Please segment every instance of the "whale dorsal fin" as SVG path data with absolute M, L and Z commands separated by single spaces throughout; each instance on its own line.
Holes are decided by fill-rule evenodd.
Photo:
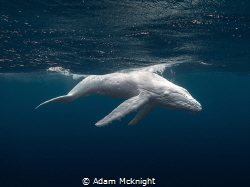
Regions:
M 150 96 L 149 94 L 145 92 L 141 92 L 140 94 L 125 101 L 121 104 L 108 115 L 101 120 L 96 123 L 95 125 L 99 127 L 105 126 L 115 120 L 119 120 L 123 117 L 132 112 L 134 112 L 136 111 L 148 102 L 150 98 Z
M 136 116 L 134 118 L 128 125 L 130 126 L 134 126 L 136 125 L 142 120 L 147 117 L 148 114 L 154 110 L 155 106 L 155 105 L 149 103 L 145 105 L 144 105 L 140 110 Z

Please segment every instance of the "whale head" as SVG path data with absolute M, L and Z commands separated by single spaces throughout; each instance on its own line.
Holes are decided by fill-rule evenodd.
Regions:
M 195 114 L 203 109 L 200 103 L 192 97 L 190 93 L 185 89 L 176 85 L 174 85 L 174 89 L 173 87 L 170 91 L 168 90 L 164 92 L 164 95 L 162 99 L 162 107 L 167 109 L 172 110 L 186 111 L 192 113 L 190 114 Z

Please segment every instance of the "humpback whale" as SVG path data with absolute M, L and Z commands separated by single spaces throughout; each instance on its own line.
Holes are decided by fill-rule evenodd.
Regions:
M 129 124 L 129 126 L 133 126 L 137 124 L 149 114 L 156 107 L 161 107 L 169 110 L 186 111 L 194 114 L 202 110 L 201 104 L 193 98 L 189 92 L 185 89 L 170 82 L 164 78 L 154 73 L 139 71 L 135 71 L 128 73 L 114 73 L 103 75 L 91 75 L 81 81 L 66 95 L 60 96 L 47 101 L 37 106 L 36 109 L 42 105 L 52 103 L 66 103 L 68 104 L 81 97 L 92 95 L 92 94 L 108 96 L 114 98 L 122 98 L 127 99 L 122 103 L 109 114 L 101 120 L 94 124 L 99 127 L 105 126 L 114 121 L 114 120 L 118 120 L 132 112 L 135 112 L 140 109 L 138 113 Z

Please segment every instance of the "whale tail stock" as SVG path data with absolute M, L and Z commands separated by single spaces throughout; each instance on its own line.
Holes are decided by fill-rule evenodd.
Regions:
M 36 109 L 45 104 L 56 103 L 60 102 L 58 103 L 64 103 L 68 104 L 72 102 L 72 100 L 73 100 L 71 95 L 62 95 L 64 96 L 60 96 L 44 102 L 39 105 L 34 109 Z

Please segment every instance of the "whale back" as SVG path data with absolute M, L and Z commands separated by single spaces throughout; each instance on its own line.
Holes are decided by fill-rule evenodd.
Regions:
M 83 80 L 77 85 L 67 94 L 72 95 L 73 95 L 77 98 L 90 95 L 92 94 L 110 96 L 108 97 L 117 98 L 122 98 L 127 99 L 134 96 L 139 94 L 138 87 L 138 85 L 129 74 L 119 73 L 111 73 L 113 74 L 99 75 L 94 75 L 90 76 Z

